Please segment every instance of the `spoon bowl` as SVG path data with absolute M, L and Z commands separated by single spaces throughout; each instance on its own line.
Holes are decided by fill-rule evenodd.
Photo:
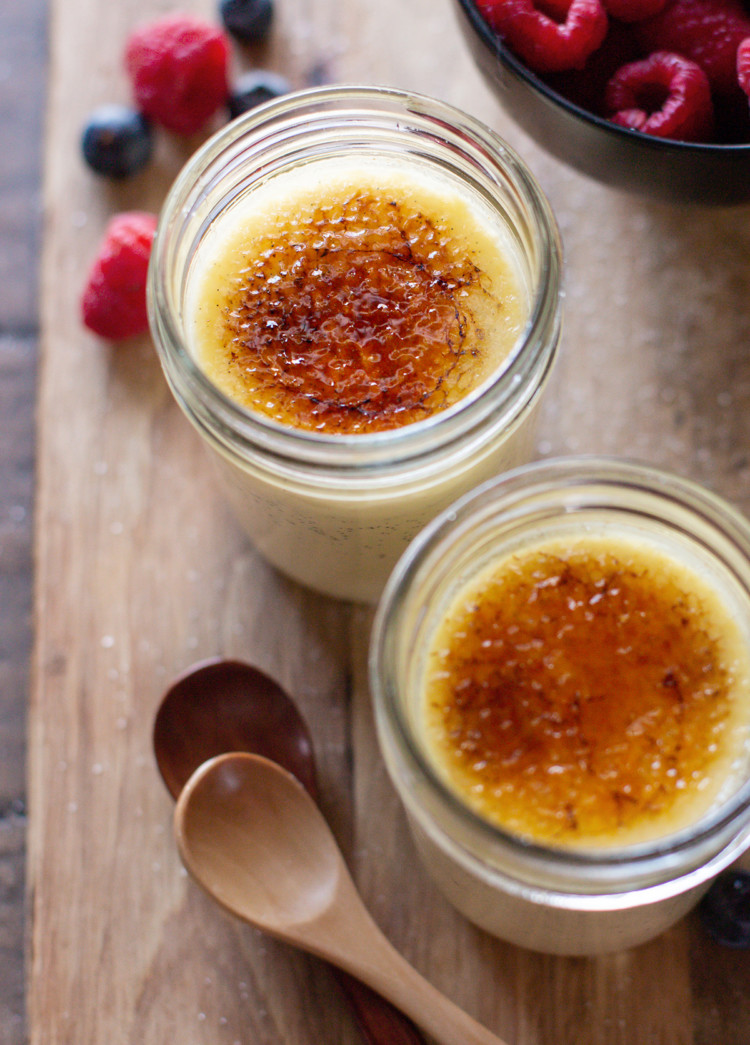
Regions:
M 293 701 L 276 681 L 255 667 L 240 661 L 215 658 L 200 662 L 176 678 L 165 694 L 156 716 L 153 729 L 153 746 L 160 773 L 172 797 L 176 799 L 195 769 L 210 758 L 229 752 L 253 752 L 266 757 L 285 767 L 316 797 L 317 787 L 312 743 L 307 725 Z
M 323 958 L 361 980 L 399 1007 L 441 1045 L 500 1045 L 504 1044 L 436 990 L 407 963 L 385 938 L 362 903 L 329 826 L 308 793 L 292 775 L 266 758 L 245 754 L 230 754 L 215 758 L 199 767 L 184 787 L 175 808 L 175 833 L 182 860 L 193 878 L 229 912 L 269 934 Z
M 158 768 L 170 794 L 176 800 L 194 772 L 205 762 L 217 756 L 232 752 L 256 753 L 272 760 L 294 775 L 313 797 L 317 796 L 316 770 L 312 742 L 306 722 L 294 702 L 276 681 L 255 667 L 240 661 L 215 658 L 199 662 L 176 679 L 165 694 L 156 716 L 153 729 L 153 746 Z M 355 978 L 335 968 L 334 976 L 351 1007 L 357 1025 L 367 1045 L 425 1045 L 416 1027 L 391 1005 Z
M 295 779 L 270 761 L 252 756 L 227 755 L 208 762 L 196 773 L 179 797 L 176 813 L 180 854 L 193 875 L 208 884 L 210 893 L 231 913 L 240 913 L 257 927 L 283 938 L 286 926 L 293 927 L 318 918 L 330 907 L 342 869 L 339 850 L 316 804 L 310 801 Z

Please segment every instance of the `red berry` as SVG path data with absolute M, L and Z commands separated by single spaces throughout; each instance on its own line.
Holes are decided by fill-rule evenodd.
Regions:
M 556 72 L 582 67 L 588 58 L 601 44 L 607 34 L 608 20 L 601 0 L 536 0 L 477 0 L 478 7 L 490 26 L 506 41 L 510 49 L 533 70 L 540 73 Z
M 620 21 L 612 21 L 605 39 L 602 44 L 587 60 L 583 68 L 555 74 L 548 74 L 545 79 L 552 89 L 583 109 L 605 117 L 604 98 L 607 83 L 620 67 L 641 57 L 634 38 L 633 26 Z
M 635 22 L 652 17 L 657 14 L 665 7 L 667 0 L 603 0 L 604 7 L 611 17 L 627 22 Z
M 118 340 L 140 334 L 148 328 L 146 301 L 146 285 L 148 265 L 157 221 L 156 215 L 146 212 L 132 211 L 118 214 L 109 222 L 97 255 L 90 271 L 81 302 L 83 323 L 93 332 L 104 338 Z
M 167 129 L 183 135 L 199 132 L 227 99 L 229 92 L 227 76 L 229 49 L 227 37 L 220 29 L 198 17 L 178 13 L 165 16 L 138 28 L 128 38 L 125 51 L 125 65 L 132 82 L 135 103 L 144 114 Z
M 750 97 L 750 36 L 742 41 L 739 45 L 737 53 L 737 74 L 738 82 L 743 91 Z
M 662 12 L 638 25 L 638 34 L 645 54 L 655 51 L 667 51 L 678 54 L 700 65 L 708 77 L 713 91 L 727 96 L 737 92 L 736 60 L 738 47 L 742 40 L 750 34 L 750 19 L 740 0 L 670 0 Z
M 708 141 L 713 133 L 713 109 L 710 86 L 706 75 L 698 65 L 680 56 L 666 52 L 655 52 L 645 59 L 627 64 L 617 71 L 607 86 L 605 101 L 611 120 L 619 125 L 660 137 L 686 141 Z

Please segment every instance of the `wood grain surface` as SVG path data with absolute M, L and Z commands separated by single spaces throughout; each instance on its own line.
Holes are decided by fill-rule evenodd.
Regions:
M 86 172 L 77 153 L 78 134 L 91 107 L 129 96 L 121 62 L 122 42 L 134 24 L 173 6 L 149 0 L 51 0 L 50 90 L 47 120 L 36 528 L 36 638 L 29 732 L 29 892 L 32 899 L 28 1010 L 31 1045 L 209 1045 L 349 1045 L 361 1040 L 328 972 L 322 965 L 227 919 L 186 879 L 171 835 L 171 804 L 154 768 L 149 734 L 160 693 L 171 677 L 195 660 L 219 654 L 248 659 L 275 676 L 294 696 L 310 722 L 320 766 L 322 802 L 368 907 L 393 944 L 438 987 L 512 1045 L 746 1045 L 750 1042 L 750 961 L 710 943 L 693 916 L 647 947 L 594 960 L 541 957 L 504 945 L 468 925 L 438 896 L 418 862 L 376 746 L 364 670 L 370 613 L 304 591 L 276 575 L 243 539 L 215 489 L 200 445 L 169 395 L 149 339 L 112 348 L 82 331 L 77 298 L 105 222 L 117 209 L 155 209 L 193 146 L 162 135 L 150 170 L 117 187 Z M 477 75 L 458 35 L 450 0 L 281 0 L 269 46 L 252 54 L 235 49 L 235 71 L 254 61 L 286 74 L 296 88 L 319 82 L 382 83 L 434 94 L 487 120 L 524 154 L 550 197 L 560 224 L 566 254 L 566 324 L 562 354 L 538 439 L 539 456 L 592 451 L 635 457 L 693 476 L 750 512 L 750 210 L 690 211 L 629 198 L 586 181 L 549 158 L 508 121 Z M 212 15 L 212 5 L 194 0 L 188 7 Z

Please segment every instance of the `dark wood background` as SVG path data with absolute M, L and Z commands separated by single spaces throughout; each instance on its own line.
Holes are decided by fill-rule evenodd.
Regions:
M 45 0 L 4 0 L 0 14 L 0 1042 L 4 1045 L 19 1045 L 27 1037 L 24 1010 L 24 847 L 26 831 L 25 773 L 25 730 L 31 642 L 32 540 L 36 367 L 39 326 L 37 293 L 41 226 L 42 131 L 46 76 L 47 33 Z

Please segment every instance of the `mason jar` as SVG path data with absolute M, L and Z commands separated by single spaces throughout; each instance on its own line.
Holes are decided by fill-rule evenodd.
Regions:
M 665 931 L 695 904 L 717 874 L 737 859 L 750 844 L 750 523 L 728 503 L 690 481 L 632 462 L 592 457 L 576 457 L 526 465 L 483 485 L 440 514 L 410 545 L 387 584 L 375 618 L 371 642 L 370 679 L 379 741 L 390 777 L 401 800 L 426 869 L 451 903 L 480 928 L 519 946 L 547 953 L 586 955 L 632 947 Z M 687 789 L 682 819 L 659 821 L 641 836 L 611 836 L 602 845 L 535 837 L 491 818 L 448 776 L 427 734 L 428 672 L 435 669 L 429 658 L 458 599 L 471 598 L 467 630 L 476 622 L 475 582 L 499 563 L 518 562 L 534 547 L 574 547 L 591 540 L 644 549 L 695 582 L 686 602 L 705 589 L 731 639 L 732 743 L 704 800 L 698 775 L 685 771 L 675 787 Z M 658 729 L 647 713 L 626 723 L 622 732 L 642 732 L 653 746 L 654 758 L 668 757 L 660 747 Z M 643 647 L 657 643 L 659 621 L 643 615 Z M 665 654 L 662 684 L 679 687 L 678 672 Z M 596 656 L 595 641 L 582 625 L 583 656 Z M 708 748 L 712 740 L 698 730 L 695 745 Z M 545 771 L 562 774 L 566 766 L 550 763 Z M 554 657 L 552 641 L 538 655 Z M 567 728 L 564 716 L 555 719 L 559 731 Z M 565 791 L 558 812 L 567 817 Z M 612 657 L 612 679 L 621 678 Z M 613 696 L 628 701 L 625 688 Z
M 495 474 L 533 457 L 535 420 L 561 334 L 561 264 L 558 232 L 548 202 L 523 161 L 486 126 L 442 102 L 390 89 L 343 87 L 306 90 L 259 107 L 225 126 L 187 163 L 165 200 L 153 248 L 148 290 L 151 328 L 166 378 L 177 402 L 209 448 L 224 492 L 253 543 L 275 567 L 304 585 L 339 598 L 370 602 L 376 600 L 397 558 L 420 527 L 461 494 Z M 518 272 L 525 305 L 521 332 L 502 366 L 451 408 L 399 428 L 360 434 L 336 434 L 298 429 L 242 407 L 210 380 L 197 360 L 186 329 L 186 291 L 203 247 L 218 221 L 229 219 L 258 189 L 291 172 L 313 173 L 319 164 L 334 165 L 353 156 L 359 160 L 397 162 L 451 186 L 475 202 L 497 225 Z

